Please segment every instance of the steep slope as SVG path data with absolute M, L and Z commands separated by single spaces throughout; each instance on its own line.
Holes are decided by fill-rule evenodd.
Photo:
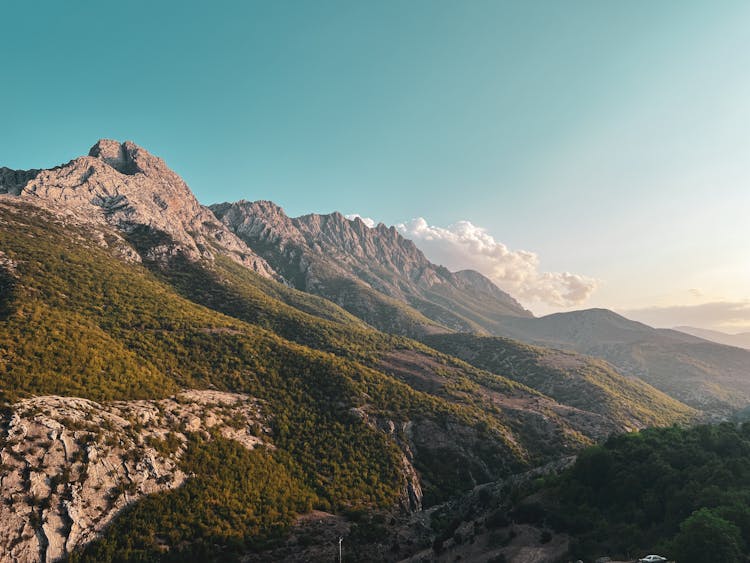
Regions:
M 411 242 L 404 239 L 393 229 L 380 225 L 369 229 L 360 219 L 348 220 L 338 213 L 290 218 L 273 202 L 243 202 L 215 205 L 210 208 L 222 221 L 296 287 L 327 298 L 381 330 L 417 338 L 455 331 L 493 334 L 543 346 L 573 350 L 607 360 L 622 374 L 637 377 L 681 402 L 720 417 L 750 403 L 750 352 L 728 349 L 676 331 L 659 330 L 629 320 L 610 311 L 599 309 L 552 315 L 536 319 L 479 273 L 468 271 L 453 273 L 431 264 Z
M 150 258 L 161 258 L 172 256 L 179 252 L 192 260 L 214 258 L 217 254 L 226 255 L 268 277 L 273 276 L 274 272 L 263 259 L 257 256 L 219 222 L 208 209 L 199 204 L 184 181 L 161 160 L 129 141 L 122 143 L 111 140 L 100 140 L 91 149 L 88 156 L 79 157 L 66 164 L 47 170 L 14 171 L 7 168 L 0 169 L 0 194 L 9 194 L 45 207 L 78 223 L 107 224 L 113 225 L 125 239 L 145 231 L 161 234 L 159 245 L 143 250 Z
M 726 416 L 733 410 L 750 404 L 750 351 L 721 345 L 673 330 L 655 329 L 641 323 L 631 321 L 611 311 L 599 309 L 592 309 L 529 319 L 506 317 L 498 333 L 503 336 L 538 345 L 569 349 L 607 360 L 623 374 L 636 376 L 678 400 L 693 407 L 718 416 Z
M 729 346 L 733 346 L 746 349 L 750 349 L 750 333 L 746 332 L 745 333 L 731 334 L 717 331 L 686 326 L 677 326 L 674 330 L 717 343 Z
M 447 329 L 484 331 L 491 329 L 497 317 L 505 315 L 530 316 L 514 299 L 476 272 L 451 273 L 446 268 L 430 263 L 411 241 L 404 239 L 395 229 L 382 224 L 370 229 L 359 219 L 349 220 L 339 213 L 289 218 L 280 207 L 268 201 L 242 202 L 213 205 L 211 209 L 228 227 L 261 255 L 297 288 L 326 297 L 379 329 L 409 335 L 443 332 Z

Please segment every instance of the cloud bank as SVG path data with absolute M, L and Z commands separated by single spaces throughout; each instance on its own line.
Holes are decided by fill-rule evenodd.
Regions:
M 750 301 L 738 301 L 734 302 L 719 301 L 693 305 L 657 307 L 652 307 L 623 311 L 624 316 L 660 328 L 669 328 L 677 326 L 690 326 L 715 330 L 724 331 L 731 333 L 750 329 Z
M 452 270 L 473 269 L 481 272 L 510 294 L 524 302 L 539 302 L 554 306 L 565 307 L 584 303 L 596 288 L 596 280 L 582 275 L 566 272 L 541 272 L 539 266 L 539 258 L 535 253 L 522 250 L 511 250 L 502 243 L 495 240 L 486 230 L 467 221 L 459 221 L 446 228 L 429 225 L 422 217 L 395 226 L 403 236 L 414 241 L 431 261 L 445 266 Z

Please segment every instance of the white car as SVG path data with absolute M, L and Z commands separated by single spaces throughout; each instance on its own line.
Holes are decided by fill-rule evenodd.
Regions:
M 639 563 L 662 563 L 667 561 L 668 560 L 664 557 L 657 555 L 647 555 L 646 557 L 639 559 Z

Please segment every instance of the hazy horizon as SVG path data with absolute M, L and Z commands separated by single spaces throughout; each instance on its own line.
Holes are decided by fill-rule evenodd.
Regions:
M 5 6 L 7 21 L 33 21 L 33 41 L 26 25 L 7 26 L 2 63 L 15 82 L 0 95 L 6 113 L 0 147 L 0 165 L 15 168 L 50 167 L 80 155 L 100 137 L 130 139 L 162 158 L 187 181 L 201 202 L 272 199 L 293 215 L 336 210 L 396 226 L 434 261 L 453 269 L 474 268 L 485 274 L 536 314 L 602 306 L 657 327 L 687 325 L 732 333 L 750 330 L 750 266 L 747 256 L 750 162 L 750 73 L 749 5 L 740 1 L 606 4 L 592 1 L 522 3 L 425 1 L 364 3 L 343 1 L 151 4 L 136 0 L 125 11 L 115 6 L 46 2 Z

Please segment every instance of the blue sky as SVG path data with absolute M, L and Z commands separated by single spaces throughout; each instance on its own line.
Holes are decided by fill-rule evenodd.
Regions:
M 400 225 L 422 216 L 433 239 L 442 232 L 447 246 L 430 251 L 452 267 L 479 266 L 510 290 L 522 291 L 530 308 L 541 313 L 573 307 L 606 306 L 638 315 L 637 309 L 664 308 L 664 325 L 670 325 L 669 308 L 722 303 L 746 307 L 750 295 L 749 231 L 750 191 L 750 6 L 747 2 L 633 1 L 401 1 L 93 2 L 75 0 L 4 3 L 0 10 L 3 22 L 0 164 L 15 168 L 51 166 L 83 154 L 99 137 L 130 139 L 163 158 L 186 179 L 202 203 L 241 199 L 272 199 L 293 215 L 338 210 Z M 585 299 L 545 298 L 543 284 L 556 282 L 564 295 L 566 271 L 592 283 Z M 750 328 L 750 313 L 735 318 L 694 323 L 728 330 Z M 479 260 L 465 237 L 481 232 L 485 253 Z M 523 288 L 512 280 L 514 263 L 530 269 Z

